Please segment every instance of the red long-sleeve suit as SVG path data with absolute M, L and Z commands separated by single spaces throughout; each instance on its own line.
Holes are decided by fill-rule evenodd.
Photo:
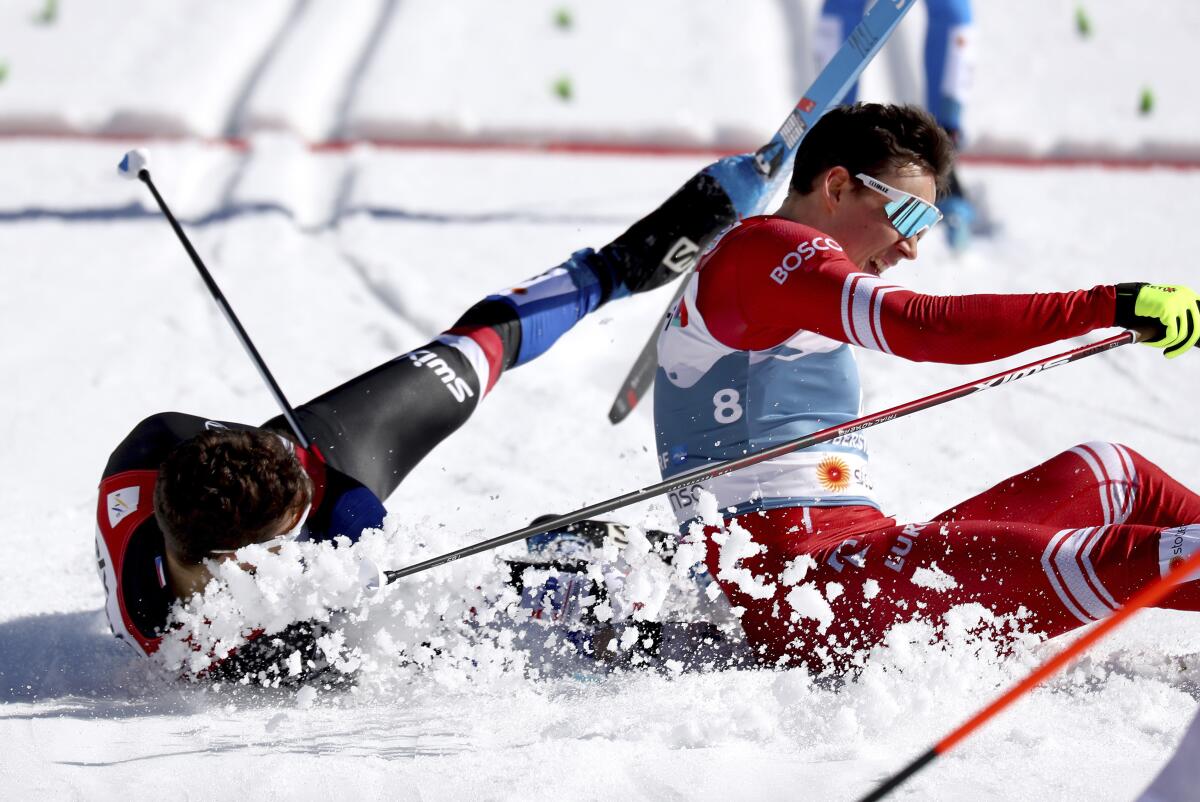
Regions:
M 864 442 L 836 442 L 818 453 L 759 468 L 748 478 L 719 478 L 706 484 L 722 511 L 734 511 L 725 524 L 746 529 L 761 552 L 735 562 L 721 559 L 726 532 L 706 527 L 708 567 L 735 607 L 743 607 L 742 625 L 760 660 L 769 664 L 804 664 L 814 670 L 843 669 L 899 622 L 919 616 L 937 620 L 952 606 L 975 601 L 999 614 L 1029 613 L 1025 625 L 1052 636 L 1105 616 L 1200 545 L 1200 498 L 1133 450 L 1110 442 L 1081 444 L 925 522 L 902 525 L 880 513 L 871 497 Z M 858 270 L 836 242 L 815 230 L 779 217 L 751 218 L 733 231 L 705 258 L 660 338 L 656 420 L 664 476 L 857 416 L 836 378 L 857 387 L 857 372 L 845 343 L 915 360 L 960 363 L 985 362 L 1113 324 L 1115 288 L 1108 286 L 1068 293 L 942 297 L 919 294 Z M 1200 587 L 1190 582 L 1168 597 L 1163 606 L 1200 610 Z M 689 519 L 694 499 L 672 500 L 682 522 Z

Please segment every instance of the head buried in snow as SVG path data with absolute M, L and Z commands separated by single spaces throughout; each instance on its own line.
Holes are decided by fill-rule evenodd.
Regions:
M 177 446 L 160 466 L 154 497 L 155 512 L 168 551 L 184 564 L 198 565 L 207 557 L 275 538 L 294 528 L 311 501 L 311 483 L 290 447 L 276 434 L 261 430 L 219 430 L 205 432 Z

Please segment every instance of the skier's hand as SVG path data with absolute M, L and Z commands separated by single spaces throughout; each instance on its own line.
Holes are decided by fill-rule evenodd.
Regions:
M 1200 338 L 1200 295 L 1187 287 L 1175 285 L 1155 285 L 1139 283 L 1117 284 L 1117 297 L 1114 324 L 1129 329 L 1144 329 L 1149 325 L 1159 328 L 1160 337 L 1144 343 L 1153 347 L 1164 349 L 1164 355 L 1170 358 L 1177 357 L 1192 348 Z

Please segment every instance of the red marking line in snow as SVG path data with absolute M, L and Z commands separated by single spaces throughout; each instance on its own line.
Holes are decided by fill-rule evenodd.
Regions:
M 641 142 L 596 142 L 544 139 L 502 141 L 496 140 L 368 139 L 334 140 L 308 143 L 309 150 L 316 153 L 338 153 L 361 145 L 388 150 L 451 150 L 483 152 L 548 153 L 630 156 L 720 156 L 748 152 L 754 148 Z M 1184 171 L 1200 170 L 1200 156 L 1171 158 L 1112 155 L 1043 155 L 1008 153 L 967 153 L 958 160 L 965 165 L 992 167 L 1010 167 L 1027 169 L 1096 167 L 1121 170 L 1166 169 Z M 251 148 L 250 139 L 235 137 L 203 138 L 182 135 L 83 133 L 26 131 L 22 132 L 0 132 L 0 143 L 21 141 L 106 142 L 127 144 L 188 142 L 245 151 Z

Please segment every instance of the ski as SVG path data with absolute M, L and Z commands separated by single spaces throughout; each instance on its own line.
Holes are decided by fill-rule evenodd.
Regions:
M 759 204 L 744 217 L 759 214 L 776 193 L 799 144 L 808 130 L 828 109 L 837 104 L 889 37 L 915 0 L 878 0 L 866 13 L 831 60 L 819 74 L 770 140 L 754 154 L 755 168 L 768 191 L 761 192 Z M 655 327 L 624 381 L 608 414 L 610 422 L 615 424 L 626 418 L 652 384 L 657 367 L 656 346 L 660 323 Z M 695 262 L 680 277 L 679 286 L 663 318 L 669 320 L 672 310 L 683 292 Z

